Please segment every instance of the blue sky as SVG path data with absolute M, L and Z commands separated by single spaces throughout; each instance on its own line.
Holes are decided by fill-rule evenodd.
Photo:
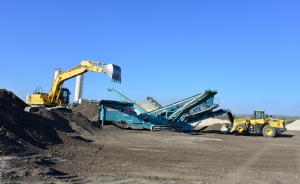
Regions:
M 112 83 L 107 75 L 89 72 L 85 74 L 83 94 L 83 98 L 92 99 L 118 99 L 106 89 L 112 86 L 136 102 L 146 102 L 145 97 L 152 96 L 163 105 L 177 101 L 202 92 L 207 89 L 217 90 L 221 108 L 230 109 L 234 114 L 251 113 L 255 109 L 264 109 L 269 114 L 299 116 L 300 112 L 299 78 L 300 66 L 300 14 L 299 10 L 300 1 L 282 0 L 250 0 L 105 0 L 53 0 L 49 1 L 29 0 L 0 0 L 0 87 L 12 91 L 24 101 L 27 94 L 32 93 L 38 85 L 43 87 L 45 93 L 49 91 L 55 67 L 67 70 L 77 65 L 84 59 L 119 65 L 122 69 L 122 84 Z M 63 85 L 72 91 L 71 101 L 74 97 L 75 79 L 71 79 Z

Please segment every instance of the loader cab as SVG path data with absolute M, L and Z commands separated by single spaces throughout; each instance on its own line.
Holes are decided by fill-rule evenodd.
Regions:
M 254 112 L 253 119 L 265 119 L 265 111 L 263 110 L 255 110 Z
M 250 124 L 254 126 L 260 126 L 265 124 L 265 111 L 263 110 L 255 110 L 251 119 L 250 120 Z
M 64 88 L 62 88 L 61 93 L 60 99 L 61 99 L 62 104 L 69 104 L 69 97 L 71 93 L 69 90 L 70 89 Z

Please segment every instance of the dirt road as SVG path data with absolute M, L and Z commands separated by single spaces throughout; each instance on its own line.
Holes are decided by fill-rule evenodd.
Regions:
M 30 183 L 34 182 L 53 183 L 300 183 L 300 131 L 288 131 L 280 136 L 272 139 L 259 136 L 240 136 L 212 133 L 182 133 L 165 131 L 159 132 L 120 129 L 112 125 L 106 125 L 98 134 L 87 138 L 77 136 L 72 138 L 64 134 L 58 135 L 66 143 L 50 146 L 48 150 L 41 152 L 37 155 L 31 155 L 20 158 L 16 157 L 3 158 L 1 168 L 5 169 L 3 182 L 15 182 Z

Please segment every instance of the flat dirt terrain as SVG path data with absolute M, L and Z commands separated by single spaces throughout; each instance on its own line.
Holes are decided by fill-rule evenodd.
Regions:
M 154 132 L 143 130 L 134 130 L 120 128 L 112 124 L 106 124 L 102 129 L 98 122 L 94 121 L 97 114 L 97 105 L 73 108 L 73 114 L 66 114 L 44 110 L 39 112 L 31 113 L 24 112 L 23 108 L 27 105 L 11 92 L 4 90 L 0 91 L 0 149 L 1 153 L 0 168 L 0 182 L 5 183 L 101 183 L 180 183 L 294 183 L 300 183 L 300 131 L 288 131 L 275 138 L 266 138 L 260 135 L 239 136 L 213 131 L 213 125 L 204 130 L 191 132 L 180 132 L 162 131 Z
M 289 131 L 276 138 L 265 138 L 261 136 L 241 136 L 213 133 L 182 133 L 165 131 L 159 132 L 132 130 L 123 130 L 111 125 L 106 125 L 98 135 L 87 139 L 77 137 L 58 145 L 52 146 L 36 155 L 32 155 L 21 157 L 2 157 L 2 169 L 7 169 L 9 176 L 2 180 L 5 183 L 14 182 L 30 183 L 34 182 L 53 183 L 300 183 L 300 132 L 294 131 Z M 61 135 L 62 138 L 67 135 Z

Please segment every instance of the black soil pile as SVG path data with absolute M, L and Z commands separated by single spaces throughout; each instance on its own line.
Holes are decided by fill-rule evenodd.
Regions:
M 96 122 L 89 120 L 89 118 L 83 115 L 80 111 L 76 112 L 72 111 L 74 112 L 72 114 L 68 114 L 58 111 L 57 111 L 42 110 L 38 112 L 34 112 L 34 114 L 44 117 L 48 119 L 53 120 L 53 126 L 56 130 L 61 131 L 67 133 L 74 133 L 79 134 L 84 136 L 88 136 L 93 135 L 98 132 L 101 128 L 100 124 Z M 94 107 L 90 106 L 88 106 L 81 110 L 88 115 L 90 115 L 86 112 L 93 112 Z
M 0 143 L 1 157 L 4 158 L 2 168 L 2 180 L 11 183 L 22 183 L 27 180 L 30 184 L 36 181 L 46 181 L 52 183 L 68 182 L 75 183 L 79 180 L 76 176 L 71 176 L 59 170 L 55 169 L 57 164 L 65 157 L 69 159 L 74 157 L 74 153 L 64 152 L 72 147 L 76 152 L 78 148 L 92 148 L 95 144 L 87 144 L 92 141 L 86 138 L 102 131 L 100 124 L 95 121 L 90 120 L 78 111 L 72 114 L 68 114 L 58 111 L 41 110 L 37 112 L 30 113 L 23 111 L 27 105 L 13 93 L 4 89 L 0 89 Z M 95 108 L 89 106 L 82 110 L 84 114 L 91 116 L 96 113 Z
M 24 149 L 20 147 L 33 147 L 38 148 L 45 149 L 47 145 L 58 144 L 62 142 L 58 136 L 56 131 L 53 127 L 53 121 L 50 120 L 37 115 L 28 113 L 23 110 L 22 107 L 25 107 L 24 102 L 17 97 L 11 92 L 5 90 L 1 90 L 0 97 L 0 131 L 1 145 L 3 146 L 7 145 L 1 150 L 5 150 L 9 153 L 11 149 L 16 149 L 16 146 L 22 149 Z M 8 143 L 13 142 L 16 144 L 10 148 L 11 144 Z
M 63 140 L 67 140 L 65 135 L 62 141 L 62 134 L 70 135 L 70 139 L 79 137 L 80 136 L 90 136 L 96 134 L 101 128 L 100 124 L 91 120 L 86 117 L 79 111 L 72 114 L 67 114 L 60 112 L 44 110 L 32 113 L 25 112 L 24 109 L 27 105 L 13 93 L 4 89 L 0 89 L 0 144 L 1 148 L 5 153 L 3 154 L 10 154 L 14 153 L 16 155 L 24 154 L 24 150 L 30 149 L 31 150 L 37 151 L 41 149 L 47 149 L 47 146 L 63 143 Z M 91 105 L 80 110 L 89 117 L 96 116 L 95 106 Z
M 57 112 L 46 110 L 41 110 L 37 112 L 35 112 L 31 113 L 47 119 L 47 121 L 51 122 L 53 127 L 55 128 L 55 130 L 61 131 L 67 133 L 74 133 L 74 130 L 70 127 L 69 123 L 69 119 L 64 115 L 66 114 Z
M 73 129 L 80 134 L 84 136 L 94 135 L 94 134 L 98 133 L 101 128 L 101 126 L 98 122 L 94 121 L 92 121 L 88 118 L 83 115 L 79 112 L 75 113 L 74 112 L 72 116 L 70 119 L 70 124 Z
M 73 113 L 75 113 L 75 114 L 79 112 L 80 113 L 84 116 L 88 118 L 91 121 L 98 121 L 99 106 L 95 103 L 89 103 L 91 104 L 87 104 L 83 106 L 77 106 L 72 108 Z
M 98 122 L 89 120 L 89 119 L 79 112 L 73 112 L 72 114 L 68 114 L 60 112 L 53 112 L 46 110 L 43 111 L 39 112 L 36 113 L 42 116 L 48 118 L 55 121 L 56 123 L 57 124 L 53 126 L 58 130 L 63 131 L 67 133 L 74 133 L 78 135 L 87 136 L 92 136 L 97 133 L 98 133 L 101 128 L 101 126 Z M 67 130 L 69 128 L 71 131 Z
M 0 95 L 3 101 L 10 104 L 23 110 L 24 110 L 25 107 L 28 106 L 28 105 L 13 93 L 10 91 L 5 90 L 7 89 L 0 89 Z

